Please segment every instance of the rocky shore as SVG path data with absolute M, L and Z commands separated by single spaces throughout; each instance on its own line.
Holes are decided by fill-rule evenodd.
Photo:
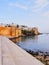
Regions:
M 49 52 L 47 52 L 37 51 L 37 52 L 29 50 L 26 50 L 26 51 L 35 57 L 39 60 L 46 65 L 49 65 Z

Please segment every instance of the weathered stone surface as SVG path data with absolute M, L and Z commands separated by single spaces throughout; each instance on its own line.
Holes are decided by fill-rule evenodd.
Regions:
M 25 51 L 21 49 L 21 48 L 16 45 L 11 41 L 7 38 L 2 36 L 0 36 L 0 65 L 45 65 L 43 64 L 35 58 L 29 54 Z
M 18 37 L 22 35 L 21 30 L 21 28 L 16 28 L 16 26 L 6 27 L 2 27 L 1 25 L 0 30 L 0 35 L 7 36 L 8 37 L 12 37 L 10 38 L 14 37 Z
M 38 35 L 39 33 L 37 28 L 35 26 L 33 29 L 33 34 Z

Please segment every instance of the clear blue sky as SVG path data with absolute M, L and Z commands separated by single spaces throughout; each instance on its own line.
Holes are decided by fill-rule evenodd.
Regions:
M 40 28 L 38 29 L 42 32 L 49 32 L 49 0 L 0 0 L 0 23 L 10 23 L 14 22 L 14 23 L 22 25 L 26 25 L 30 27 L 35 27 Z

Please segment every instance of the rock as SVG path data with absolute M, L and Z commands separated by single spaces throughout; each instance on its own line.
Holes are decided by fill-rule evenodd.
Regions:
M 34 35 L 38 35 L 39 33 L 37 28 L 35 26 L 33 29 L 33 33 Z

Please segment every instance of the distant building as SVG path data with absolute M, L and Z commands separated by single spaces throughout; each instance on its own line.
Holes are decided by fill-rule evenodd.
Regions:
M 9 37 L 17 37 L 27 35 L 34 35 L 32 34 L 38 35 L 39 33 L 37 28 L 36 27 L 32 28 L 30 28 L 26 26 L 21 26 L 14 24 L 9 24 L 3 25 L 4 24 L 0 25 L 0 35 L 6 36 Z M 22 33 L 22 31 L 23 31 L 23 32 Z

